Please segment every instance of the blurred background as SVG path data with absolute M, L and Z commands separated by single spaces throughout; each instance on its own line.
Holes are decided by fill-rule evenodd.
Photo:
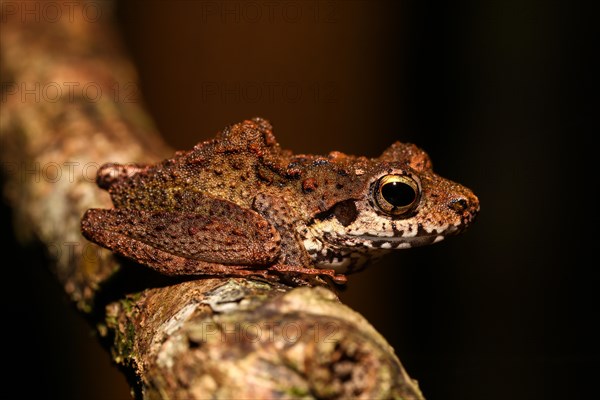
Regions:
M 117 24 L 140 71 L 141 87 L 123 86 L 122 96 L 142 94 L 165 140 L 175 149 L 188 149 L 229 124 L 257 115 L 271 120 L 280 145 L 297 153 L 326 154 L 332 150 L 375 157 L 395 140 L 414 142 L 429 153 L 439 174 L 469 186 L 480 198 L 482 211 L 472 229 L 438 245 L 395 253 L 360 274 L 351 277 L 341 299 L 368 319 L 384 335 L 428 399 L 584 399 L 598 374 L 597 328 L 599 272 L 586 257 L 592 253 L 597 206 L 590 192 L 596 181 L 586 177 L 594 155 L 586 156 L 599 104 L 587 78 L 596 72 L 592 68 L 591 22 L 576 4 L 528 0 L 431 2 L 425 1 L 223 1 L 122 1 L 116 7 Z M 22 252 L 32 270 L 8 272 L 7 281 L 16 291 L 21 284 L 33 289 L 34 297 L 11 297 L 5 309 L 26 334 L 14 335 L 15 349 L 27 343 L 31 356 L 13 355 L 11 364 L 28 379 L 31 364 L 39 365 L 39 394 L 62 399 L 128 399 L 128 386 L 97 343 L 85 321 L 77 315 L 43 266 L 43 258 Z M 2 223 L 2 246 L 13 251 L 16 247 L 9 224 Z

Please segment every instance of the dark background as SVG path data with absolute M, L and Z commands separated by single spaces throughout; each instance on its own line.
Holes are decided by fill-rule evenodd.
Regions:
M 395 140 L 415 142 L 430 154 L 437 172 L 470 187 L 480 197 L 482 211 L 472 229 L 461 236 L 430 247 L 398 252 L 351 279 L 341 300 L 364 315 L 385 336 L 428 399 L 584 399 L 600 370 L 597 363 L 598 273 L 592 254 L 598 227 L 591 166 L 595 151 L 591 147 L 592 119 L 598 111 L 597 94 L 591 87 L 593 45 L 587 11 L 573 3 L 524 0 L 478 2 L 382 1 L 332 1 L 245 2 L 182 1 L 178 2 L 132 1 L 118 3 L 118 21 L 127 46 L 139 68 L 143 94 L 163 136 L 176 149 L 187 149 L 229 124 L 257 115 L 272 120 L 279 143 L 299 153 L 327 153 L 332 149 L 375 157 Z M 105 354 L 42 265 L 42 258 L 21 250 L 32 270 L 10 271 L 7 277 L 14 291 L 24 284 L 37 294 L 5 304 L 9 316 L 28 334 L 10 335 L 16 330 L 6 327 L 15 349 L 30 348 L 32 355 L 15 354 L 11 361 L 24 382 L 39 381 L 33 391 L 65 399 L 128 398 L 126 385 Z M 4 223 L 2 245 L 14 252 L 16 245 Z M 30 377 L 32 364 L 40 368 L 41 379 Z

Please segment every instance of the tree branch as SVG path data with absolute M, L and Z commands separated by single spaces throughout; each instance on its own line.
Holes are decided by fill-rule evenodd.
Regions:
M 69 296 L 88 317 L 108 343 L 116 363 L 126 367 L 138 397 L 171 399 L 178 398 L 338 398 L 345 397 L 422 399 L 417 384 L 408 377 L 392 349 L 362 316 L 340 303 L 336 295 L 325 288 L 297 288 L 253 279 L 229 278 L 186 280 L 167 278 L 120 259 L 84 240 L 80 233 L 80 218 L 87 208 L 111 208 L 110 198 L 94 184 L 96 168 L 104 162 L 153 162 L 171 154 L 139 102 L 122 97 L 122 89 L 138 84 L 135 69 L 123 52 L 112 27 L 110 2 L 93 2 L 100 12 L 95 20 L 80 12 L 70 13 L 65 4 L 55 3 L 64 8 L 58 21 L 22 17 L 20 2 L 3 2 L 2 6 L 1 47 L 2 108 L 0 118 L 1 160 L 6 183 L 4 192 L 14 211 L 18 237 L 24 242 L 37 241 L 54 257 L 51 268 Z

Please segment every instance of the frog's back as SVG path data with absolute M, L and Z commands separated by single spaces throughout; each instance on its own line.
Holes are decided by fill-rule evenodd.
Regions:
M 291 157 L 291 153 L 280 148 L 273 135 L 271 125 L 265 120 L 256 118 L 227 127 L 212 140 L 199 143 L 191 151 L 175 153 L 174 157 L 150 166 L 138 166 L 134 168 L 113 164 L 104 168 L 99 176 L 99 181 L 104 179 L 102 175 L 120 176 L 105 184 L 116 208 L 128 208 L 142 210 L 166 210 L 181 209 L 185 198 L 191 196 L 208 196 L 228 200 L 239 205 L 248 207 L 257 193 L 272 191 L 273 187 L 283 188 L 290 180 L 285 168 Z

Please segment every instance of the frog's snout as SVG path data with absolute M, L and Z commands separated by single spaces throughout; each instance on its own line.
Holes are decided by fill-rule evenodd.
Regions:
M 449 201 L 448 208 L 449 208 L 458 214 L 465 223 L 470 223 L 477 215 L 479 213 L 480 207 L 478 198 L 471 191 L 458 195 Z

